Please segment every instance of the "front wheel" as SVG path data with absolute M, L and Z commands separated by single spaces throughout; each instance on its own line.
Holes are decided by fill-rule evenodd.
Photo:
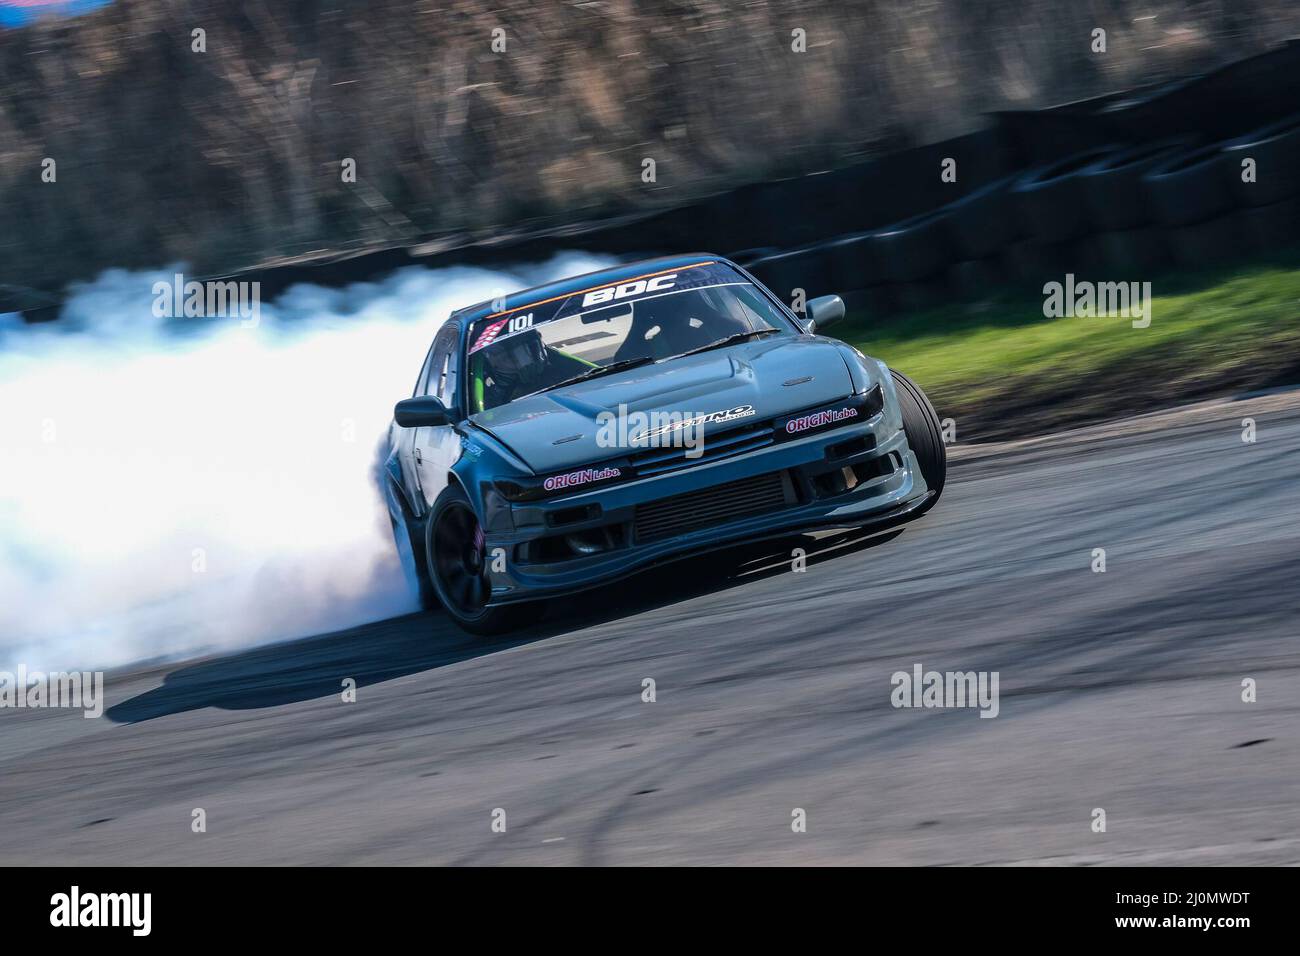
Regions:
M 430 581 L 446 612 L 464 630 L 477 634 L 498 634 L 516 627 L 521 615 L 519 605 L 487 607 L 491 592 L 488 557 L 482 528 L 468 498 L 458 485 L 452 484 L 439 496 L 429 514 L 426 529 L 426 553 Z
M 930 490 L 930 497 L 914 512 L 918 516 L 926 512 L 938 501 L 946 479 L 946 450 L 937 413 L 923 391 L 905 375 L 891 368 L 890 372 L 896 387 L 904 430 L 910 448 L 916 455 L 922 476 Z

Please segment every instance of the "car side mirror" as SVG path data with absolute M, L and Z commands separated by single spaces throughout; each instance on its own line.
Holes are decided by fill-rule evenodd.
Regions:
M 405 399 L 397 403 L 394 410 L 394 418 L 399 426 L 410 428 L 415 427 L 445 425 L 450 423 L 450 415 L 445 405 L 437 396 L 427 395 Z
M 845 315 L 845 306 L 843 300 L 837 295 L 827 295 L 810 300 L 806 306 L 808 322 L 808 331 L 815 333 L 819 333 L 824 329 L 842 320 Z

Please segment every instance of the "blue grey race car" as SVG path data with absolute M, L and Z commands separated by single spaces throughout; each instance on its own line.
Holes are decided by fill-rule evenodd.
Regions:
M 719 256 L 693 255 L 624 265 L 513 294 L 505 299 L 458 310 L 439 328 L 411 396 L 396 405 L 384 470 L 385 495 L 402 564 L 426 608 L 441 604 L 460 626 L 474 633 L 496 633 L 514 626 L 528 601 L 566 595 L 619 578 L 655 563 L 731 543 L 824 528 L 883 526 L 918 517 L 936 503 L 945 481 L 946 459 L 938 418 L 924 393 L 904 375 L 819 332 L 844 316 L 843 300 L 831 295 L 809 301 L 804 320 L 744 270 Z

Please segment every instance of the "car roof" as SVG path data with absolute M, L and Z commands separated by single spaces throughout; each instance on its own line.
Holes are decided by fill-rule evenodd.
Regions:
M 730 263 L 723 257 L 704 253 L 657 258 L 622 264 L 518 291 L 505 296 L 505 308 L 493 308 L 494 302 L 490 300 L 456 310 L 451 314 L 450 320 L 462 322 L 462 331 L 478 320 L 490 315 L 515 311 L 540 302 L 654 274 L 714 262 Z

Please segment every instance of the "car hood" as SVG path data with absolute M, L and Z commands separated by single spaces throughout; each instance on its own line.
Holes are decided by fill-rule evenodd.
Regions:
M 705 426 L 704 433 L 750 424 L 833 401 L 853 393 L 853 385 L 844 359 L 834 341 L 792 335 L 766 338 L 636 368 L 534 395 L 472 416 L 470 422 L 496 436 L 537 473 L 559 471 L 626 454 L 629 449 L 603 444 L 598 437 L 602 431 L 601 412 L 617 414 L 623 405 L 627 414 L 663 412 L 691 417 L 752 405 L 754 414 L 728 424 Z

